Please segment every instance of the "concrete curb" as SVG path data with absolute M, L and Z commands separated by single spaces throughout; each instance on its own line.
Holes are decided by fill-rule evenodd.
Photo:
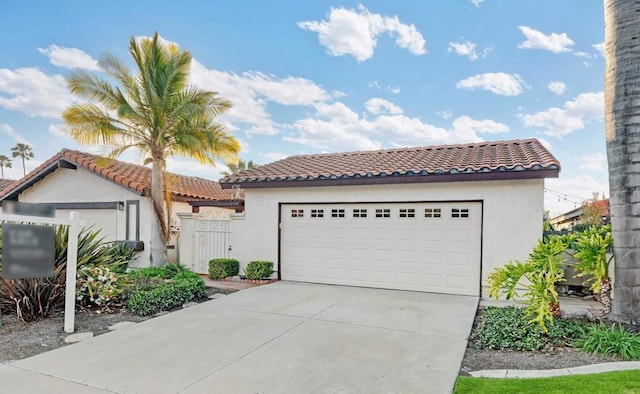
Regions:
M 475 371 L 468 373 L 473 377 L 496 378 L 531 378 L 550 377 L 572 375 L 578 375 L 602 373 L 607 372 L 631 370 L 640 370 L 640 361 L 630 361 L 626 362 L 617 362 L 597 364 L 568 368 L 545 370 L 510 370 L 506 369 L 496 370 L 485 370 Z

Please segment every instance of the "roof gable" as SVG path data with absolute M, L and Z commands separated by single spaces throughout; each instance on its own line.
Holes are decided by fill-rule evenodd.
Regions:
M 141 195 L 149 196 L 151 187 L 151 169 L 146 167 L 113 159 L 109 159 L 84 152 L 64 149 L 19 180 L 14 182 L 5 189 L 0 190 L 0 200 L 9 199 L 17 199 L 18 194 L 42 179 L 49 174 L 59 168 L 73 168 L 82 167 L 101 177 Z M 168 180 L 174 200 L 185 201 L 207 200 L 212 201 L 233 201 L 239 199 L 234 192 L 223 190 L 217 182 L 201 178 L 174 174 L 169 173 Z
M 345 184 L 407 183 L 509 179 L 523 179 L 557 177 L 560 170 L 560 162 L 536 139 L 520 140 L 393 149 L 385 150 L 292 156 L 273 163 L 252 168 L 223 178 L 220 182 L 223 188 L 240 187 L 246 188 L 259 187 L 336 185 Z

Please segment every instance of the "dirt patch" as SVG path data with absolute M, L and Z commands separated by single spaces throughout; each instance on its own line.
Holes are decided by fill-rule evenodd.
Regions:
M 523 370 L 543 370 L 569 368 L 602 363 L 624 361 L 620 358 L 587 353 L 571 347 L 556 347 L 539 351 L 508 351 L 476 349 L 473 341 L 469 341 L 461 367 L 460 375 L 468 375 L 471 371 L 500 369 Z M 640 330 L 639 326 L 624 325 L 629 331 L 636 332 Z M 480 321 L 480 309 L 474 322 L 472 333 Z M 602 320 L 608 325 L 613 322 Z
M 0 362 L 26 358 L 67 345 L 64 341 L 69 334 L 64 331 L 64 316 L 61 310 L 50 317 L 35 322 L 25 323 L 18 321 L 15 316 L 3 314 L 0 329 Z M 132 314 L 121 308 L 112 308 L 111 312 L 94 309 L 88 309 L 76 310 L 75 321 L 75 333 L 86 332 L 93 332 L 94 336 L 100 335 L 109 332 L 108 328 L 114 324 L 124 321 L 141 322 L 152 318 L 155 316 L 139 316 Z M 233 291 L 214 288 L 207 288 L 207 296 L 219 293 L 227 294 Z M 205 298 L 199 302 L 205 302 L 211 299 Z

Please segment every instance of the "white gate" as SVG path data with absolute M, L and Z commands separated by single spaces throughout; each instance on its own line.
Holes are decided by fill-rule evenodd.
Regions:
M 231 220 L 214 220 L 198 219 L 196 222 L 196 229 L 195 233 L 196 243 L 196 247 L 194 251 L 194 271 L 197 273 L 208 273 L 208 266 L 209 260 L 216 258 L 228 258 L 231 233 Z

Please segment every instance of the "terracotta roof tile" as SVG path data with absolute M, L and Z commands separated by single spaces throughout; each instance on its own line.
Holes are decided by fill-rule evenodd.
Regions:
M 10 185 L 15 182 L 15 180 L 9 179 L 0 178 L 0 191 L 1 191 L 6 188 Z
M 115 183 L 123 186 L 143 195 L 149 195 L 151 187 L 151 169 L 146 167 L 113 159 L 108 159 L 81 151 L 64 149 L 21 179 L 15 182 L 5 189 L 0 189 L 0 200 L 23 185 L 32 183 L 41 178 L 43 172 L 54 167 L 57 162 L 64 160 L 68 162 L 87 169 Z M 217 182 L 201 178 L 174 174 L 169 173 L 168 180 L 174 199 L 185 201 L 199 200 L 228 201 L 237 200 L 236 193 L 230 190 L 223 190 Z
M 481 174 L 511 172 L 528 172 L 542 170 L 555 170 L 556 177 L 560 169 L 560 162 L 536 139 L 519 140 L 453 145 L 430 146 L 371 151 L 366 151 L 292 156 L 273 163 L 252 168 L 223 178 L 220 182 L 226 189 L 232 184 L 240 184 L 244 187 L 252 187 L 251 183 L 279 182 L 279 184 L 296 181 L 367 178 L 398 177 L 421 175 Z

